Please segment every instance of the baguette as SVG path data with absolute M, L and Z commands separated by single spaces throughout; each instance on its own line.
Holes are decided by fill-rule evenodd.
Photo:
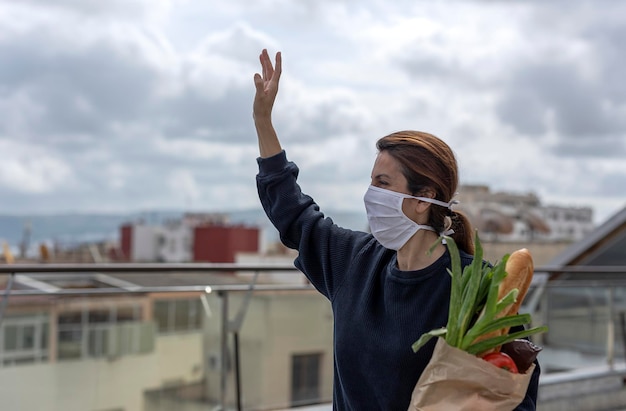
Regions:
M 498 300 L 502 298 L 513 289 L 517 288 L 519 291 L 515 303 L 506 308 L 500 313 L 499 317 L 516 314 L 518 312 L 531 284 L 534 271 L 534 265 L 531 253 L 525 248 L 515 251 L 511 254 L 505 266 L 506 276 L 501 283 L 499 287 Z M 508 328 L 503 330 L 501 336 L 509 332 Z
M 498 302 L 513 289 L 518 289 L 518 294 L 515 302 L 502 310 L 495 318 L 500 318 L 505 316 L 517 314 L 526 295 L 531 284 L 534 271 L 534 265 L 531 253 L 525 248 L 514 251 L 510 256 L 505 266 L 505 270 L 507 274 L 498 287 Z M 480 336 L 473 342 L 476 342 L 508 334 L 509 326 Z M 493 350 L 498 352 L 500 348 Z

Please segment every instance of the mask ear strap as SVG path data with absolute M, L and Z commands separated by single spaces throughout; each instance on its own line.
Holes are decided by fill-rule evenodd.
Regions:
M 419 197 L 409 196 L 412 198 L 427 202 L 443 207 L 447 208 L 451 213 L 452 209 L 452 206 L 460 203 L 458 200 L 452 200 L 449 202 L 444 202 L 439 200 L 433 199 L 426 197 Z

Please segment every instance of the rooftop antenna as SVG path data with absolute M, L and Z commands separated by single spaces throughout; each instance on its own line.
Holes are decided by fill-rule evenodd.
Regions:
M 25 221 L 22 234 L 22 239 L 19 245 L 19 253 L 21 259 L 25 258 L 29 248 L 32 230 L 32 223 L 29 221 Z

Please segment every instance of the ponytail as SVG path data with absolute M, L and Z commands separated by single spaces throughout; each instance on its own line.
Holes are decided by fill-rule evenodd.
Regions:
M 470 221 L 465 214 L 459 211 L 452 211 L 452 217 L 451 215 L 452 225 L 451 227 L 454 232 L 451 236 L 453 238 L 459 249 L 471 255 L 474 255 L 475 249 L 473 239 L 473 232 Z

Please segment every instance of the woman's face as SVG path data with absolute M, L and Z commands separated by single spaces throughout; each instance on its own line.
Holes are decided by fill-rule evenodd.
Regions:
M 408 191 L 408 182 L 401 170 L 400 163 L 386 151 L 381 151 L 378 155 L 374 164 L 371 176 L 371 185 L 381 188 L 405 194 L 413 195 Z M 424 216 L 419 216 L 415 206 L 421 201 L 414 199 L 410 199 L 404 198 L 402 205 L 402 211 L 408 217 L 419 224 L 425 223 Z
M 401 171 L 401 167 L 398 161 L 385 151 L 381 151 L 378 155 L 374 164 L 371 176 L 371 185 L 381 188 L 406 194 L 410 194 L 408 191 L 408 183 L 405 177 Z

